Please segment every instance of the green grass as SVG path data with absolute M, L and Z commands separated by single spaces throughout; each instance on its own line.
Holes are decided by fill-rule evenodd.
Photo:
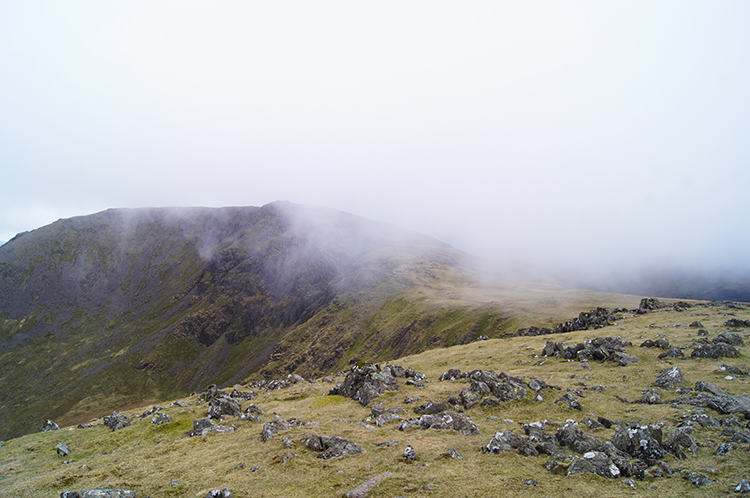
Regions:
M 548 419 L 558 427 L 566 420 L 598 415 L 621 421 L 664 422 L 666 435 L 686 415 L 702 410 L 686 406 L 624 404 L 614 398 L 614 394 L 631 400 L 650 387 L 659 371 L 673 363 L 680 366 L 686 379 L 682 386 L 692 387 L 697 380 L 710 380 L 734 394 L 750 393 L 749 379 L 726 380 L 720 364 L 748 365 L 746 345 L 740 358 L 667 361 L 656 358 L 662 350 L 637 347 L 644 340 L 664 333 L 675 346 L 689 345 L 698 333 L 685 325 L 699 318 L 713 337 L 723 329 L 725 308 L 694 308 L 684 313 L 665 311 L 624 317 L 621 325 L 554 336 L 504 338 L 429 350 L 393 362 L 425 373 L 430 381 L 425 389 L 406 386 L 401 378 L 399 391 L 389 391 L 374 402 L 406 409 L 409 417 L 413 406 L 402 403 L 406 396 L 440 400 L 468 386 L 468 381 L 436 381 L 448 368 L 487 369 L 525 377 L 537 376 L 562 390 L 543 390 L 543 403 L 525 399 L 492 408 L 476 407 L 466 411 L 482 431 L 482 435 L 465 437 L 451 431 L 419 430 L 399 431 L 394 423 L 372 430 L 355 423 L 367 420 L 370 410 L 347 398 L 326 395 L 332 384 L 303 384 L 259 395 L 252 401 L 264 410 L 263 420 L 270 420 L 275 412 L 284 417 L 319 422 L 320 428 L 299 427 L 279 433 L 264 444 L 260 437 L 260 424 L 227 419 L 238 427 L 237 433 L 188 438 L 193 419 L 206 415 L 207 404 L 197 404 L 197 396 L 186 398 L 187 408 L 167 407 L 164 411 L 174 417 L 172 423 L 156 426 L 147 419 L 133 418 L 133 425 L 115 433 L 101 426 L 28 435 L 5 442 L 0 451 L 1 494 L 22 497 L 57 495 L 62 491 L 107 486 L 135 489 L 139 496 L 163 497 L 174 496 L 201 497 L 210 489 L 228 487 L 236 497 L 338 497 L 366 480 L 389 470 L 394 476 L 379 483 L 367 497 L 377 498 L 399 496 L 421 497 L 568 496 L 590 497 L 613 496 L 708 497 L 728 495 L 750 467 L 750 454 L 742 443 L 726 457 L 714 457 L 715 447 L 726 439 L 717 428 L 696 429 L 699 451 L 682 462 L 669 455 L 664 460 L 677 471 L 673 477 L 635 481 L 635 488 L 593 475 L 560 476 L 542 469 L 546 457 L 524 457 L 515 453 L 483 454 L 480 450 L 498 429 L 522 432 L 518 424 Z M 579 363 L 549 357 L 540 367 L 537 356 L 548 339 L 572 343 L 599 336 L 619 335 L 635 344 L 626 351 L 641 358 L 641 362 L 624 367 L 611 363 L 591 363 L 592 370 L 582 369 Z M 309 433 L 349 438 L 366 448 L 365 454 L 322 460 L 300 442 Z M 553 402 L 569 388 L 581 388 L 581 384 L 609 386 L 603 392 L 585 391 L 581 412 Z M 699 490 L 680 477 L 690 469 L 708 474 L 717 482 Z M 404 463 L 402 456 L 405 445 L 412 444 L 426 468 Z M 73 463 L 64 465 L 53 449 L 59 441 L 70 445 Z M 603 441 L 612 437 L 614 429 L 586 430 Z M 467 460 L 451 460 L 443 455 L 452 446 Z M 397 439 L 397 446 L 381 448 L 374 444 Z M 739 318 L 749 319 L 750 310 L 735 311 Z M 131 416 L 142 413 L 148 406 L 126 411 Z M 523 484 L 528 478 L 540 481 L 536 488 Z M 665 391 L 661 397 L 667 401 L 677 395 Z M 291 436 L 291 448 L 284 445 L 284 437 Z M 173 479 L 182 481 L 178 486 L 170 486 Z M 289 451 L 296 456 L 284 461 Z M 716 473 L 702 470 L 710 466 Z

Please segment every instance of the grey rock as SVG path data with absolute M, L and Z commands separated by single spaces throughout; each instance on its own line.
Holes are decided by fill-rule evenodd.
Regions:
M 463 456 L 456 450 L 454 448 L 450 448 L 446 451 L 445 455 L 450 458 L 452 459 L 465 460 Z
M 100 489 L 94 489 L 75 491 L 67 491 L 60 494 L 60 498 L 137 498 L 135 492 L 131 490 L 121 489 L 116 489 L 102 488 Z
M 415 450 L 411 445 L 407 445 L 407 447 L 405 448 L 403 456 L 406 461 L 417 461 L 420 459 L 419 458 Z
M 205 498 L 234 498 L 233 494 L 232 494 L 228 488 L 224 488 L 220 490 L 216 489 L 212 490 L 206 493 Z
M 357 401 L 363 406 L 367 406 L 368 404 L 387 390 L 395 390 L 399 389 L 398 383 L 395 378 L 391 375 L 393 368 L 380 369 L 379 365 L 370 365 L 363 367 L 354 365 L 340 386 L 332 388 L 329 394 L 336 394 L 351 398 Z
M 131 421 L 127 416 L 115 411 L 110 416 L 105 416 L 103 420 L 105 425 L 113 431 L 119 430 L 123 428 L 131 425 Z
M 698 447 L 697 441 L 693 435 L 693 428 L 689 426 L 679 428 L 675 431 L 669 434 L 664 440 L 663 447 L 671 452 L 680 459 L 685 453 L 681 450 L 684 448 L 691 452 L 694 456 L 696 454 Z
M 588 472 L 607 478 L 616 478 L 620 477 L 621 473 L 619 469 L 606 454 L 596 451 L 585 452 L 582 458 L 575 456 L 572 462 L 567 469 L 567 475 L 571 475 Z
M 679 367 L 676 366 L 660 371 L 660 375 L 655 379 L 654 386 L 664 389 L 670 390 L 675 388 L 679 384 L 683 382 L 684 378 Z
M 750 483 L 746 479 L 742 479 L 734 489 L 735 494 L 736 493 L 744 493 L 742 494 L 750 493 Z
M 345 496 L 347 498 L 365 498 L 375 485 L 382 480 L 392 476 L 393 474 L 390 472 L 385 472 L 361 484 L 352 490 L 346 493 Z
M 163 424 L 168 423 L 172 421 L 172 417 L 170 415 L 160 412 L 158 412 L 152 416 L 151 423 L 160 425 Z
M 40 432 L 45 432 L 50 431 L 57 430 L 59 429 L 59 425 L 54 422 L 50 420 L 47 420 L 40 429 Z
M 728 320 L 722 325 L 729 327 L 750 327 L 750 320 L 743 320 L 734 318 L 729 320 Z
M 715 384 L 709 382 L 703 381 L 698 381 L 695 385 L 695 392 L 706 392 L 716 396 L 724 395 L 728 395 L 729 393 L 719 387 Z
M 437 402 L 430 400 L 425 404 L 419 406 L 414 409 L 414 412 L 417 414 L 429 415 L 438 413 L 449 410 L 453 407 L 446 401 Z
M 665 456 L 666 452 L 662 445 L 662 431 L 660 426 L 656 425 L 624 425 L 619 427 L 611 441 L 616 448 L 651 465 Z
M 658 355 L 659 360 L 660 359 L 669 358 L 684 358 L 684 354 L 682 350 L 678 348 L 672 348 Z
M 321 439 L 326 449 L 316 458 L 328 459 L 345 455 L 350 455 L 364 453 L 365 451 L 361 446 L 353 442 L 337 436 L 329 438 Z
M 234 416 L 238 417 L 242 414 L 240 404 L 236 399 L 226 396 L 217 396 L 210 400 L 209 405 L 208 415 L 210 418 L 220 420 L 223 415 Z
M 490 442 L 485 446 L 482 447 L 482 453 L 493 453 L 508 452 L 522 447 L 527 443 L 527 439 L 525 436 L 517 434 L 511 431 L 499 431 L 494 436 Z
M 626 366 L 633 363 L 639 362 L 641 360 L 637 357 L 623 352 L 618 351 L 610 355 L 608 359 L 611 361 L 615 362 L 622 366 Z
M 703 324 L 699 321 L 694 321 L 689 324 L 689 327 L 694 328 L 702 328 L 703 326 Z
M 744 341 L 741 335 L 737 333 L 733 332 L 723 332 L 715 337 L 712 341 L 713 344 L 724 343 L 734 346 L 745 346 Z
M 62 443 L 58 443 L 56 447 L 56 451 L 58 455 L 58 456 L 63 457 L 70 455 L 70 450 L 69 448 L 66 444 Z
M 700 346 L 691 352 L 691 358 L 708 358 L 717 359 L 725 357 L 734 357 L 740 355 L 740 351 L 733 346 L 722 342 L 713 344 Z
M 290 428 L 290 424 L 279 416 L 275 415 L 273 420 L 270 422 L 264 423 L 261 434 L 264 443 L 274 435 L 277 434 L 283 430 L 287 430 Z
M 560 445 L 571 449 L 579 453 L 586 453 L 592 451 L 602 444 L 599 439 L 583 431 L 575 423 L 567 423 L 559 428 L 556 434 L 556 438 Z
M 734 449 L 733 445 L 730 443 L 722 443 L 717 449 L 715 453 L 716 456 L 725 456 L 729 453 Z
M 697 487 L 702 487 L 706 485 L 715 482 L 709 478 L 705 475 L 695 472 L 691 472 L 683 476 L 686 480 Z

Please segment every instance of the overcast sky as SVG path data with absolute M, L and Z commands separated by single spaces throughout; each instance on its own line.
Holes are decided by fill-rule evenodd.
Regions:
M 634 268 L 648 261 L 711 268 L 750 268 L 750 2 L 742 1 L 475 1 L 281 2 L 29 1 L 0 3 L 0 240 L 69 217 L 117 207 L 262 205 L 275 200 L 322 205 L 424 232 L 467 251 L 504 260 L 563 267 Z

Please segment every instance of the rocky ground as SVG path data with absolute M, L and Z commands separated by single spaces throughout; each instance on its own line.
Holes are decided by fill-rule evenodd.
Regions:
M 519 338 L 479 340 L 471 344 L 433 350 L 384 365 L 359 365 L 322 379 L 308 380 L 297 376 L 240 385 L 222 391 L 212 386 L 188 398 L 168 404 L 114 414 L 73 428 L 40 421 L 42 432 L 3 442 L 0 448 L 0 492 L 3 496 L 218 497 L 295 496 L 442 497 L 471 496 L 721 496 L 750 491 L 750 405 L 746 343 L 750 338 L 750 305 L 738 303 L 667 303 L 651 299 L 634 309 L 592 310 L 556 328 L 527 328 Z

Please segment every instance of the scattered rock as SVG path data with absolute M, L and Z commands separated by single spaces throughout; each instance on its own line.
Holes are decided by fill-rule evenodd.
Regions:
M 452 411 L 446 411 L 437 414 L 429 415 L 424 415 L 418 419 L 412 418 L 402 421 L 399 425 L 399 431 L 414 428 L 418 428 L 423 430 L 430 429 L 451 429 L 456 430 L 460 434 L 466 436 L 481 434 L 479 428 L 473 423 L 469 417 Z
M 208 416 L 213 419 L 220 420 L 225 415 L 238 417 L 242 414 L 240 403 L 235 399 L 228 396 L 224 393 L 220 391 L 223 395 L 212 398 L 209 402 Z
M 382 480 L 392 476 L 393 474 L 390 472 L 385 472 L 361 484 L 352 490 L 346 493 L 345 496 L 347 498 L 363 498 L 367 496 L 367 495 L 376 484 Z
M 659 360 L 660 359 L 669 358 L 684 358 L 684 354 L 682 350 L 678 348 L 672 348 L 658 355 Z
M 669 306 L 668 304 L 663 302 L 658 299 L 654 298 L 643 298 L 640 302 L 638 309 L 642 311 L 652 311 L 665 308 Z
M 666 452 L 662 445 L 662 431 L 660 426 L 656 425 L 624 425 L 619 427 L 611 441 L 616 448 L 651 465 L 665 456 Z
M 290 424 L 279 416 L 275 415 L 273 421 L 265 423 L 264 422 L 261 435 L 264 442 L 265 442 L 273 436 L 283 430 L 287 430 L 290 428 Z
M 234 498 L 233 494 L 232 494 L 228 488 L 224 488 L 220 490 L 212 490 L 208 492 L 205 496 L 205 498 Z
M 131 425 L 131 421 L 127 416 L 115 411 L 110 416 L 105 416 L 103 420 L 105 425 L 113 431 L 115 431 Z
M 639 362 L 641 360 L 637 357 L 623 352 L 618 351 L 610 355 L 608 359 L 611 361 L 615 362 L 622 366 L 626 366 L 633 363 Z
M 734 489 L 735 494 L 736 493 L 750 493 L 750 483 L 746 479 L 742 479 Z
M 58 456 L 63 457 L 70 455 L 70 451 L 69 447 L 65 444 L 64 443 L 61 443 L 57 444 L 56 449 Z
M 445 455 L 450 458 L 452 459 L 465 460 L 463 456 L 456 450 L 454 448 L 450 448 L 446 451 Z
M 408 462 L 414 461 L 418 461 L 419 459 L 418 455 L 414 449 L 411 445 L 407 445 L 407 446 L 404 451 L 403 455 L 405 460 Z
M 583 431 L 574 423 L 570 422 L 562 426 L 556 433 L 556 438 L 560 445 L 571 449 L 581 454 L 589 452 L 593 450 L 602 444 L 599 439 Z
M 713 344 L 724 343 L 734 346 L 745 346 L 744 341 L 741 335 L 737 333 L 733 332 L 723 332 L 715 337 L 712 341 Z
M 170 415 L 159 412 L 158 412 L 152 416 L 151 423 L 160 425 L 163 424 L 168 423 L 172 421 L 172 417 Z
M 102 488 L 103 489 L 95 489 L 76 491 L 68 491 L 61 493 L 60 498 L 137 498 L 135 492 L 131 490 Z
M 654 383 L 654 386 L 664 389 L 669 390 L 673 389 L 684 380 L 683 376 L 679 367 L 675 366 L 670 368 L 662 370 Z
M 621 474 L 619 469 L 609 457 L 604 453 L 597 451 L 589 451 L 584 454 L 582 458 L 578 457 L 574 457 L 567 470 L 567 475 L 572 475 L 586 472 L 595 474 L 607 478 L 618 478 Z
M 50 420 L 47 420 L 40 429 L 40 432 L 45 432 L 50 431 L 57 430 L 59 429 L 59 425 L 54 422 Z
M 520 448 L 526 444 L 527 440 L 525 436 L 517 434 L 511 431 L 499 431 L 494 436 L 490 442 L 485 446 L 482 447 L 482 453 L 493 453 L 508 452 Z
M 532 480 L 527 480 L 523 481 L 523 484 L 526 485 L 535 486 L 539 485 L 539 481 L 534 479 L 530 479 Z
M 709 382 L 701 381 L 697 381 L 695 385 L 695 392 L 706 392 L 715 396 L 728 395 L 726 391 L 719 387 L 715 384 Z
M 726 343 L 720 342 L 715 344 L 699 346 L 691 352 L 691 358 L 709 358 L 718 359 L 724 357 L 732 357 L 739 356 L 740 352 L 733 346 Z
M 694 321 L 689 324 L 689 327 L 694 328 L 702 328 L 703 326 L 703 324 L 699 321 Z
M 369 365 L 364 367 L 360 367 L 355 365 L 351 369 L 340 386 L 333 387 L 328 394 L 336 394 L 351 398 L 359 402 L 362 406 L 366 406 L 373 400 L 382 394 L 386 390 L 395 390 L 399 389 L 398 383 L 391 373 L 394 369 L 391 367 L 381 372 L 380 365 Z
M 427 415 L 439 413 L 445 411 L 449 410 L 453 407 L 446 401 L 437 402 L 430 400 L 425 404 L 419 406 L 414 409 L 414 413 L 419 414 Z
M 750 320 L 744 320 L 733 318 L 734 319 L 727 320 L 723 325 L 727 327 L 750 327 Z
M 697 487 L 702 487 L 706 485 L 715 482 L 709 478 L 705 475 L 695 472 L 690 472 L 684 476 L 686 480 Z
M 729 453 L 735 449 L 731 443 L 723 443 L 721 444 L 720 444 L 715 453 L 716 456 L 725 456 Z

